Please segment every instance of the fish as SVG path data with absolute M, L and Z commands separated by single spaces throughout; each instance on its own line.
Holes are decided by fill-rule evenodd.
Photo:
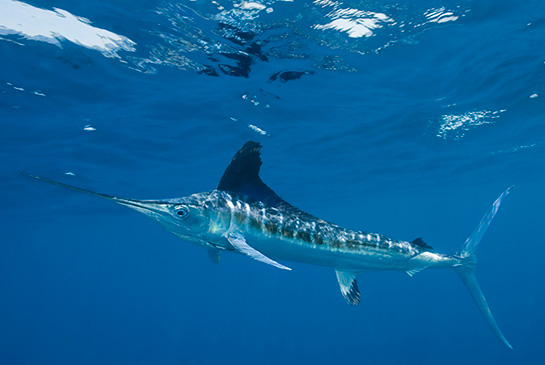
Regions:
M 142 213 L 152 219 L 167 231 L 182 239 L 204 247 L 211 261 L 220 264 L 222 252 L 238 253 L 282 270 L 292 270 L 280 261 L 298 262 L 329 267 L 335 271 L 341 293 L 348 304 L 354 306 L 360 304 L 361 297 L 357 281 L 358 274 L 370 271 L 389 270 L 403 271 L 412 276 L 425 269 L 440 268 L 451 268 L 459 275 L 489 326 L 502 343 L 512 350 L 512 347 L 500 329 L 492 314 L 475 275 L 477 248 L 501 204 L 514 186 L 509 187 L 498 197 L 471 234 L 457 252 L 451 255 L 438 253 L 421 238 L 410 241 L 397 240 L 380 234 L 348 229 L 318 218 L 295 207 L 280 197 L 260 179 L 259 173 L 262 164 L 261 153 L 262 144 L 249 140 L 236 153 L 227 167 L 216 189 L 174 199 L 146 200 L 130 199 L 100 193 L 33 175 L 23 174 L 31 178 L 58 186 L 109 200 Z

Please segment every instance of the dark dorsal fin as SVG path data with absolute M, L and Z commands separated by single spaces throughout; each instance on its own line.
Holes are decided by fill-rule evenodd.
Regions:
M 226 169 L 217 188 L 219 190 L 230 192 L 244 196 L 256 201 L 260 201 L 274 206 L 283 200 L 259 178 L 259 173 L 262 162 L 260 155 L 261 144 L 249 140 L 235 155 Z
M 248 198 L 252 201 L 259 201 L 271 206 L 293 213 L 309 215 L 292 206 L 281 198 L 260 179 L 259 173 L 262 162 L 260 155 L 261 146 L 258 142 L 248 141 L 244 145 L 234 156 L 225 171 L 221 179 L 217 189 L 239 195 Z
M 412 241 L 412 244 L 426 250 L 433 250 L 433 248 L 424 242 L 422 238 L 419 237 Z

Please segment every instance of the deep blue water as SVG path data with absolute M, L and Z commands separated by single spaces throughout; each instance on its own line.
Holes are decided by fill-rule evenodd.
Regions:
M 544 217 L 545 195 L 545 4 L 541 1 L 258 1 L 81 1 L 51 0 L 19 2 L 0 0 L 0 223 L 0 364 L 320 364 L 343 363 L 378 364 L 536 364 L 545 361 Z M 289 273 L 232 253 L 223 256 L 220 266 L 210 263 L 203 249 L 175 237 L 137 213 L 105 201 L 34 181 L 18 174 L 26 172 L 105 193 L 134 198 L 171 198 L 214 189 L 232 156 L 248 139 L 262 142 L 262 179 L 284 199 L 312 214 L 344 226 L 410 240 L 420 236 L 439 252 L 454 253 L 495 199 L 508 186 L 515 185 L 480 246 L 477 275 L 496 319 L 515 350 L 507 350 L 489 329 L 460 280 L 449 270 L 425 270 L 412 278 L 401 272 L 370 272 L 359 276 L 362 304 L 352 308 L 342 300 L 332 269 L 294 263 Z

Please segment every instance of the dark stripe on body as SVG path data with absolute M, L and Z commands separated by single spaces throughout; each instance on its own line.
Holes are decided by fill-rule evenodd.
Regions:
M 305 242 L 310 243 L 312 242 L 311 237 L 309 233 L 305 231 L 298 231 L 296 235 L 297 238 Z
M 246 214 L 243 214 L 245 213 L 239 211 L 235 211 L 234 216 L 235 221 L 238 223 L 244 223 L 246 220 Z
M 264 227 L 265 231 L 272 235 L 275 235 L 279 233 L 279 228 L 277 224 L 273 222 L 266 222 L 264 225 Z
M 253 217 L 251 217 L 250 216 L 249 221 L 250 226 L 256 229 L 261 229 L 262 227 L 262 226 L 261 222 L 257 219 Z
M 414 254 L 415 249 L 411 244 L 406 245 L 401 241 L 396 241 L 380 235 L 374 234 L 369 234 L 365 232 L 347 230 L 335 225 L 331 225 L 322 221 L 302 221 L 292 216 L 285 216 L 280 211 L 268 209 L 265 212 L 262 208 L 258 209 L 253 208 L 249 215 L 245 211 L 236 210 L 233 215 L 234 220 L 239 224 L 247 224 L 248 228 L 252 228 L 260 231 L 264 234 L 278 238 L 293 239 L 309 244 L 330 246 L 331 248 L 339 250 L 343 249 L 353 251 L 360 251 L 366 249 L 385 251 L 393 251 L 408 254 Z M 371 240 L 365 239 L 371 235 Z M 263 220 L 259 218 L 263 216 Z
M 290 238 L 290 239 L 294 238 L 294 231 L 286 227 L 282 227 L 281 232 L 282 236 L 287 237 L 285 238 Z

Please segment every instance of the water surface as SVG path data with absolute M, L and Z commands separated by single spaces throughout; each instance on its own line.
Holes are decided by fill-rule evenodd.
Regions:
M 543 337 L 545 294 L 540 280 L 545 276 L 542 262 L 545 148 L 545 50 L 545 5 L 540 1 L 299 1 L 81 1 L 0 1 L 0 164 L 0 218 L 3 235 L 0 257 L 0 362 L 8 364 L 77 363 L 250 364 L 351 362 L 377 364 L 537 363 L 544 358 Z M 362 303 L 353 309 L 345 304 L 330 269 L 290 263 L 293 272 L 284 272 L 237 255 L 224 255 L 221 265 L 210 264 L 203 249 L 175 238 L 136 213 L 113 204 L 35 182 L 18 174 L 22 171 L 110 194 L 136 198 L 168 198 L 214 189 L 231 157 L 248 139 L 263 143 L 262 179 L 285 199 L 307 212 L 345 226 L 408 240 L 421 237 L 439 252 L 455 253 L 496 197 L 508 186 L 516 185 L 480 246 L 477 274 L 497 321 L 516 350 L 507 351 L 488 328 L 459 279 L 451 271 L 424 271 L 413 278 L 398 272 L 361 274 Z

